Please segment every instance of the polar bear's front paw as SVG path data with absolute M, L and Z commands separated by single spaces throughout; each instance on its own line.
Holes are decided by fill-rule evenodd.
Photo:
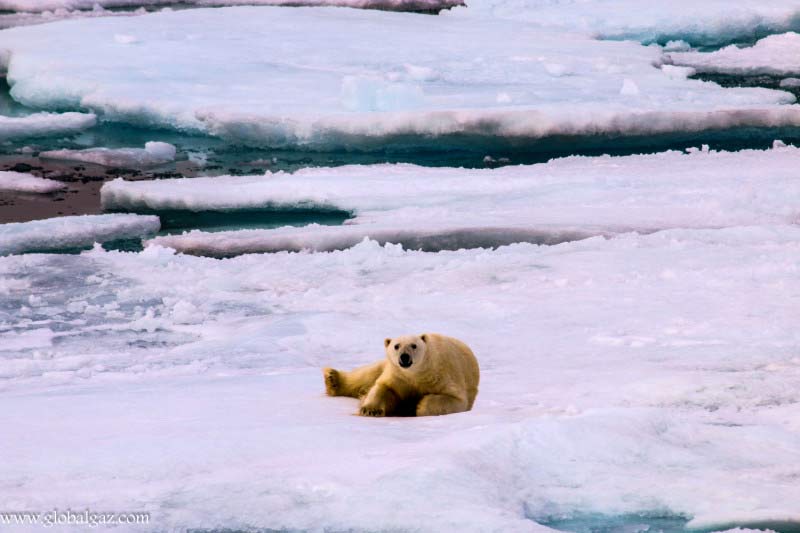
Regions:
M 382 417 L 386 416 L 385 410 L 383 408 L 371 406 L 361 406 L 359 413 L 361 416 Z
M 326 390 L 326 393 L 331 396 L 338 396 L 339 394 L 341 384 L 340 381 L 340 376 L 338 371 L 332 368 L 324 368 L 323 372 Z

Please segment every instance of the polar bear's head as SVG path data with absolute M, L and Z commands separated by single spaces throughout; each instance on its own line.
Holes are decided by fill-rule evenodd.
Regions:
M 409 370 L 419 368 L 424 360 L 426 353 L 426 347 L 427 339 L 425 334 L 419 336 L 409 335 L 399 337 L 392 339 L 387 337 L 384 342 L 387 358 L 391 363 L 404 370 Z

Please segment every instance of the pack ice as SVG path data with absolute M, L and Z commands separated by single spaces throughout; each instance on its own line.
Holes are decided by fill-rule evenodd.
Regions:
M 159 217 L 130 214 L 105 214 L 100 215 L 68 216 L 17 223 L 0 224 L 0 255 L 89 247 L 95 243 L 119 239 L 140 238 L 156 233 L 160 226 Z
M 422 167 L 403 164 L 304 169 L 291 174 L 280 172 L 257 176 L 236 176 L 148 181 L 126 181 L 119 179 L 105 184 L 100 192 L 105 209 L 146 212 L 176 210 L 204 211 L 269 210 L 308 208 L 349 211 L 354 216 L 343 226 L 318 226 L 209 233 L 199 231 L 156 238 L 150 242 L 190 253 L 218 256 L 285 250 L 332 250 L 351 246 L 366 238 L 429 250 L 498 245 L 521 241 L 551 243 L 590 236 L 632 231 L 646 232 L 675 227 L 713 228 L 750 225 L 795 223 L 800 217 L 797 167 L 800 163 L 800 149 L 776 143 L 776 148 L 764 151 L 717 152 L 700 150 L 622 157 L 571 157 L 542 164 L 478 170 Z
M 666 44 L 672 41 L 682 41 L 691 45 L 710 47 L 727 45 L 734 42 L 751 42 L 754 37 L 800 29 L 800 6 L 793 0 L 738 0 L 734 2 L 727 0 L 674 0 L 667 2 L 656 0 L 468 0 L 466 9 L 456 8 L 454 15 L 481 18 L 500 18 L 525 21 L 539 26 L 591 34 L 601 38 L 618 39 L 632 39 L 646 43 Z
M 97 123 L 95 114 L 74 112 L 60 113 L 44 113 L 34 113 L 29 115 L 16 117 L 0 115 L 0 141 L 6 141 L 24 138 L 73 134 L 92 127 Z
M 173 161 L 176 155 L 176 147 L 169 143 L 154 141 L 146 142 L 144 148 L 119 148 L 115 149 L 103 148 L 91 148 L 79 150 L 67 149 L 44 151 L 39 154 L 39 158 L 66 161 L 84 162 L 104 166 L 137 169 L 161 165 Z
M 735 45 L 731 45 L 717 51 L 705 53 L 695 51 L 683 52 L 675 52 L 668 54 L 668 58 L 677 65 L 688 66 L 699 72 L 718 72 L 728 74 L 745 75 L 757 75 L 761 74 L 782 75 L 800 74 L 800 34 L 792 32 L 782 34 L 772 35 L 760 40 L 751 47 L 739 47 Z
M 67 188 L 64 183 L 54 180 L 37 177 L 29 174 L 11 171 L 0 171 L 0 191 L 11 191 L 29 193 L 50 193 Z
M 737 126 L 786 126 L 800 124 L 800 111 L 790 93 L 765 89 L 725 89 L 710 83 L 688 79 L 673 68 L 661 70 L 662 50 L 632 42 L 596 41 L 591 35 L 554 30 L 523 22 L 470 16 L 438 16 L 327 8 L 238 7 L 219 10 L 191 10 L 124 17 L 71 20 L 44 26 L 16 28 L 0 33 L 0 50 L 8 50 L 8 78 L 13 98 L 35 108 L 84 109 L 113 120 L 212 134 L 233 142 L 281 147 L 382 149 L 441 148 L 472 142 L 516 144 L 551 135 L 612 134 L 645 134 Z
M 633 234 L 546 246 L 526 244 L 430 254 L 367 241 L 340 253 L 247 255 L 223 261 L 182 255 L 156 246 L 137 254 L 96 250 L 79 256 L 29 255 L 0 258 L 0 387 L 4 388 L 0 423 L 15 430 L 0 432 L 4 461 L 0 495 L 11 508 L 135 509 L 152 512 L 150 530 L 185 529 L 544 531 L 541 523 L 575 515 L 608 516 L 685 516 L 693 527 L 713 530 L 737 525 L 797 527 L 800 493 L 799 342 L 795 319 L 800 312 L 800 231 L 796 226 L 775 225 L 706 230 L 673 229 L 644 236 Z M 381 358 L 383 337 L 428 330 L 447 331 L 473 346 L 482 365 L 482 386 L 473 412 L 443 417 L 377 420 L 353 416 L 355 401 L 324 397 L 320 366 L 351 367 Z M 89 413 L 76 430 L 75 413 Z

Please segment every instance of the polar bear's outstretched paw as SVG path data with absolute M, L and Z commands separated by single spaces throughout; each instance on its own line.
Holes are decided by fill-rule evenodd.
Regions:
M 341 379 L 340 375 L 338 371 L 332 368 L 323 368 L 324 381 L 325 380 L 326 393 L 331 396 L 336 396 L 340 395 L 341 383 Z
M 375 407 L 365 406 L 361 406 L 359 413 L 361 416 L 382 417 L 386 416 L 385 410 L 381 408 Z

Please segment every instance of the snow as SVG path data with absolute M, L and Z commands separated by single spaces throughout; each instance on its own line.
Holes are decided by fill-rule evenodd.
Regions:
M 199 232 L 159 237 L 150 242 L 187 252 L 219 255 L 287 249 L 331 250 L 352 246 L 366 237 L 382 242 L 401 242 L 407 247 L 429 249 L 488 246 L 519 241 L 549 243 L 634 230 L 644 232 L 677 227 L 713 228 L 747 225 L 796 223 L 800 218 L 800 192 L 797 169 L 800 164 L 800 149 L 776 143 L 774 150 L 713 153 L 706 147 L 686 153 L 677 152 L 621 157 L 569 157 L 542 164 L 485 169 L 428 168 L 405 164 L 302 169 L 292 174 L 280 172 L 257 176 L 235 176 L 147 181 L 113 180 L 100 189 L 104 208 L 131 211 L 160 211 L 171 210 L 216 211 L 311 208 L 346 211 L 355 214 L 344 226 L 316 226 L 212 233 Z
M 792 32 L 781 34 L 771 35 L 760 40 L 751 47 L 739 47 L 732 45 L 716 51 L 708 53 L 694 51 L 670 53 L 667 57 L 676 64 L 691 67 L 699 72 L 714 72 L 747 76 L 764 74 L 782 76 L 794 74 L 800 74 L 800 34 Z
M 633 234 L 546 246 L 519 244 L 492 251 L 479 249 L 429 254 L 368 241 L 344 252 L 252 255 L 222 261 L 179 255 L 157 246 L 136 254 L 94 250 L 78 256 L 32 255 L 0 258 L 0 279 L 16 282 L 5 289 L 1 334 L 26 347 L 2 353 L 3 425 L 16 430 L 0 434 L 5 463 L 0 496 L 13 509 L 132 509 L 151 511 L 153 530 L 203 528 L 321 530 L 541 531 L 536 521 L 574 513 L 686 515 L 697 525 L 798 520 L 800 429 L 797 404 L 800 381 L 796 319 L 800 310 L 800 228 L 777 225 L 706 230 L 675 229 L 644 236 Z M 474 348 L 482 368 L 481 389 L 472 412 L 438 418 L 377 420 L 355 417 L 355 400 L 324 397 L 320 366 L 347 368 L 380 358 L 384 336 L 436 330 L 462 338 Z
M 159 217 L 130 214 L 105 214 L 101 215 L 67 216 L 19 223 L 0 224 L 0 255 L 89 247 L 95 243 L 119 239 L 138 238 L 154 234 L 160 229 Z
M 11 191 L 29 193 L 49 193 L 65 189 L 66 185 L 61 182 L 12 171 L 0 171 L 0 190 L 5 191 Z
M 467 7 L 454 9 L 452 15 L 479 18 L 501 18 L 528 22 L 538 26 L 591 34 L 600 38 L 637 40 L 646 43 L 668 44 L 673 41 L 673 46 L 717 46 L 739 41 L 750 41 L 754 36 L 800 29 L 800 7 L 795 0 L 737 0 L 733 2 L 726 0 L 675 0 L 668 2 L 656 0 L 466 0 Z
M 96 124 L 96 115 L 89 113 L 68 112 L 64 113 L 52 113 L 42 112 L 20 117 L 0 116 L 0 141 L 4 141 L 32 137 L 63 135 L 73 134 L 92 127 Z
M 660 47 L 644 47 L 634 42 L 598 41 L 588 34 L 569 33 L 512 20 L 483 18 L 458 14 L 440 16 L 326 8 L 241 7 L 160 12 L 138 17 L 93 18 L 11 29 L 0 33 L 0 49 L 9 50 L 8 78 L 13 98 L 28 106 L 46 109 L 85 109 L 111 120 L 211 134 L 237 144 L 318 149 L 442 149 L 476 142 L 520 145 L 545 136 L 595 134 L 645 134 L 743 126 L 790 126 L 800 124 L 800 107 L 787 105 L 796 99 L 787 92 L 756 88 L 725 88 L 660 70 L 664 57 Z M 117 42 L 120 35 L 138 40 L 132 44 Z
M 75 161 L 95 164 L 109 167 L 132 168 L 143 168 L 161 165 L 175 160 L 176 147 L 169 143 L 150 141 L 145 144 L 145 148 L 119 148 L 115 149 L 103 148 L 91 148 L 80 150 L 65 149 L 40 152 L 39 157 L 45 159 L 52 159 L 66 161 Z
M 119 527 L 120 531 L 226 530 L 544 532 L 548 522 L 583 516 L 607 517 L 686 517 L 689 528 L 738 532 L 800 529 L 800 224 L 799 149 L 776 140 L 769 151 L 714 152 L 706 145 L 679 152 L 623 157 L 571 157 L 536 165 L 477 170 L 396 165 L 350 166 L 261 175 L 108 183 L 101 191 L 104 208 L 133 211 L 344 210 L 353 214 L 345 225 L 161 236 L 137 254 L 93 248 L 78 255 L 25 253 L 88 247 L 99 241 L 151 238 L 159 229 L 159 217 L 130 214 L 66 217 L 0 226 L 0 428 L 3 469 L 0 498 L 6 509 L 130 510 L 151 512 L 150 526 Z M 104 18 L 102 6 L 84 18 L 0 32 L 0 68 L 7 68 L 14 99 L 39 109 L 87 111 L 0 119 L 0 139 L 72 134 L 105 120 L 215 135 L 234 143 L 315 149 L 444 150 L 479 141 L 481 158 L 496 145 L 520 147 L 547 135 L 646 134 L 739 126 L 799 126 L 800 108 L 786 91 L 727 88 L 688 78 L 703 67 L 677 64 L 693 48 L 799 29 L 797 1 L 473 0 L 438 17 L 328 8 L 229 8 Z M 371 419 L 354 416 L 356 400 L 325 397 L 320 367 L 350 368 L 381 358 L 383 337 L 434 330 L 463 339 L 476 351 L 483 375 L 474 410 L 441 418 Z M 119 166 L 175 160 L 176 146 L 152 141 L 143 148 L 60 150 L 39 155 Z M 781 59 L 794 37 L 788 34 L 703 58 L 729 57 L 740 66 L 778 65 L 782 79 L 793 73 Z M 0 9 L 90 8 L 78 0 L 2 0 Z M 220 256 L 273 250 L 223 259 L 180 254 L 177 250 Z M 595 38 L 632 39 L 666 44 L 665 48 Z M 0 172 L 0 181 L 22 182 L 18 175 Z M 186 152 L 191 161 L 204 163 L 204 154 Z

